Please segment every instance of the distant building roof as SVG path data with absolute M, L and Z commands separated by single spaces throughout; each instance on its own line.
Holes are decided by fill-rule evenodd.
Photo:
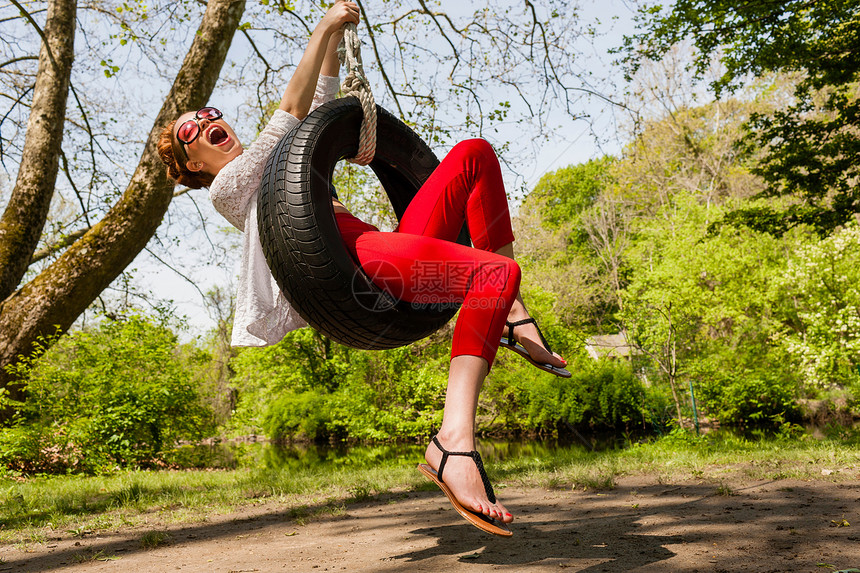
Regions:
M 638 350 L 629 344 L 626 333 L 622 332 L 621 333 L 605 335 L 596 335 L 586 339 L 585 349 L 589 355 L 595 360 L 602 358 L 628 358 L 632 355 L 639 354 Z

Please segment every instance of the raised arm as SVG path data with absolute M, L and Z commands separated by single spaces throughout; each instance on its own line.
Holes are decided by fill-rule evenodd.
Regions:
M 307 47 L 287 87 L 278 108 L 302 120 L 309 112 L 320 73 L 330 76 L 338 75 L 339 63 L 337 59 L 336 50 L 344 24 L 349 22 L 359 24 L 359 8 L 354 2 L 338 1 L 326 14 L 313 31 Z
M 338 77 L 340 69 L 340 62 L 338 58 L 337 49 L 343 36 L 343 27 L 341 26 L 330 37 L 320 72 L 322 76 Z

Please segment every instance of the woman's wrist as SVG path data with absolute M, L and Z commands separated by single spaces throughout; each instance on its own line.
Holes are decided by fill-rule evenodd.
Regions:
M 360 9 L 356 3 L 346 0 L 337 0 L 331 8 L 326 13 L 315 28 L 314 33 L 320 32 L 324 34 L 326 39 L 333 35 L 342 33 L 343 24 L 350 22 L 358 24 L 360 19 Z
M 327 40 L 326 53 L 321 67 L 320 74 L 327 76 L 336 77 L 339 75 L 340 63 L 337 52 L 338 45 L 339 45 L 343 35 L 343 28 L 339 27 L 336 31 L 329 36 Z
M 313 34 L 322 34 L 324 39 L 327 40 L 336 34 L 342 35 L 344 25 L 336 21 L 331 21 L 327 18 L 323 18 L 314 29 Z

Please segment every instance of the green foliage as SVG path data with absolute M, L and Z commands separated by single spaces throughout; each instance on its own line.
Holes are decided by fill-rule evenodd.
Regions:
M 664 218 L 652 220 L 648 229 L 642 229 L 632 263 L 633 269 L 631 283 L 625 293 L 625 321 L 633 338 L 656 373 L 674 387 L 679 400 L 691 378 L 702 387 L 699 405 L 701 411 L 725 424 L 768 424 L 778 414 L 795 415 L 798 383 L 790 362 L 772 338 L 779 325 L 768 290 L 785 267 L 789 236 L 782 240 L 748 230 L 726 230 L 718 235 L 706 235 L 707 223 L 722 214 L 721 208 L 702 205 L 688 196 L 678 195 Z
M 600 207 L 594 204 L 612 185 L 611 167 L 615 161 L 611 158 L 604 158 L 579 165 L 570 166 L 544 175 L 519 208 L 514 220 L 517 260 L 523 270 L 523 289 L 529 291 L 528 306 L 532 307 L 534 297 L 543 291 L 555 300 L 548 312 L 561 318 L 568 328 L 579 330 L 591 330 L 616 310 L 615 285 L 616 269 L 611 267 L 612 256 L 605 256 L 601 249 L 603 242 L 592 237 L 594 229 L 589 223 Z
M 722 75 L 713 83 L 718 96 L 722 90 L 736 89 L 751 75 L 760 76 L 772 71 L 785 69 L 806 71 L 812 84 L 818 87 L 848 83 L 857 73 L 849 54 L 856 53 L 859 38 L 857 34 L 860 5 L 856 0 L 821 0 L 814 2 L 803 0 L 788 0 L 781 2 L 745 2 L 737 0 L 677 0 L 668 12 L 662 14 L 654 4 L 641 6 L 638 19 L 641 32 L 625 39 L 631 73 L 637 70 L 642 58 L 660 60 L 673 46 L 690 37 L 697 49 L 696 67 L 699 77 L 704 77 L 710 68 L 712 56 L 723 48 L 720 59 L 725 68 Z
M 152 466 L 158 464 L 180 439 L 197 439 L 212 431 L 212 412 L 200 403 L 192 365 L 181 358 L 175 334 L 163 324 L 156 324 L 137 315 L 123 320 L 102 322 L 95 330 L 75 332 L 59 340 L 48 350 L 24 359 L 13 370 L 23 385 L 28 399 L 20 405 L 11 426 L 0 430 L 0 462 L 9 469 L 26 472 L 103 472 L 118 467 Z
M 814 315 L 797 316 L 808 306 L 804 295 L 798 296 L 796 282 L 821 291 L 811 297 L 831 310 L 819 319 L 820 346 L 809 350 L 809 359 L 834 363 L 824 355 L 848 342 L 840 360 L 842 374 L 851 373 L 850 340 L 833 332 L 833 324 L 848 323 L 852 305 L 839 302 L 852 295 L 846 289 L 856 271 L 847 268 L 856 255 L 848 250 L 837 265 L 822 260 L 807 269 L 805 258 L 794 265 L 806 272 L 833 270 L 830 274 L 803 279 L 785 276 L 791 260 L 817 242 L 815 236 L 802 227 L 776 236 L 715 224 L 739 209 L 783 209 L 786 200 L 770 198 L 749 199 L 761 185 L 749 171 L 748 156 L 737 156 L 738 125 L 748 118 L 753 107 L 731 100 L 673 113 L 671 117 L 650 122 L 614 166 L 614 176 L 628 205 L 631 241 L 624 258 L 627 286 L 622 292 L 623 311 L 618 315 L 642 355 L 637 359 L 656 388 L 668 388 L 676 405 L 674 418 L 691 417 L 688 386 L 691 379 L 702 394 L 699 401 L 700 412 L 725 424 L 780 426 L 779 416 L 795 420 L 798 414 L 797 399 L 816 385 L 795 349 L 788 348 L 788 342 L 807 336 L 807 325 Z M 823 296 L 837 276 L 840 282 L 834 300 Z M 840 378 L 838 384 L 851 384 L 851 379 Z
M 822 241 L 799 250 L 774 285 L 772 296 L 782 311 L 784 326 L 778 334 L 778 340 L 782 341 L 799 366 L 807 384 L 813 387 L 824 388 L 833 385 L 845 386 L 857 383 L 860 377 L 860 286 L 860 225 L 854 223 Z
M 306 436 L 314 439 L 323 437 L 326 431 L 326 425 L 328 421 L 327 402 L 325 395 L 310 390 L 298 393 L 290 390 L 284 390 L 271 401 L 263 414 L 262 426 L 267 435 L 277 439 L 283 439 L 289 436 Z
M 538 202 L 543 222 L 552 227 L 557 227 L 565 223 L 578 222 L 580 214 L 593 205 L 597 199 L 610 183 L 609 167 L 613 164 L 613 157 L 605 157 L 562 168 L 543 176 L 529 195 L 530 200 Z
M 693 107 L 681 107 L 640 125 L 635 138 L 626 145 L 622 158 L 613 164 L 612 175 L 617 182 L 617 193 L 635 214 L 646 218 L 645 223 L 670 207 L 674 196 L 680 193 L 694 196 L 704 203 L 719 205 L 727 201 L 747 198 L 762 189 L 761 181 L 749 173 L 749 168 L 756 156 L 751 150 L 745 154 L 738 154 L 738 146 L 744 135 L 743 125 L 753 113 L 771 109 L 778 95 L 766 90 L 763 94 L 753 92 L 740 99 L 727 99 Z
M 696 388 L 698 403 L 701 409 L 718 419 L 724 425 L 755 427 L 767 426 L 778 427 L 787 420 L 799 420 L 798 387 L 795 377 L 785 375 L 776 367 L 773 372 L 763 368 L 758 369 L 742 370 L 738 368 L 722 370 L 714 368 Z
M 778 72 L 798 74 L 793 104 L 773 113 L 757 113 L 750 119 L 748 145 L 768 150 L 763 162 L 754 170 L 768 185 L 763 197 L 791 196 L 800 200 L 788 206 L 771 205 L 752 210 L 741 209 L 732 214 L 730 222 L 746 224 L 763 231 L 779 234 L 802 223 L 813 226 L 823 237 L 847 222 L 860 208 L 856 179 L 860 171 L 857 160 L 860 149 L 860 105 L 855 87 L 860 76 L 855 61 L 860 45 L 860 2 L 839 0 L 766 2 L 749 2 L 738 0 L 679 0 L 665 13 L 655 4 L 640 7 L 640 33 L 625 39 L 629 75 L 634 73 L 644 59 L 659 60 L 676 44 L 690 37 L 696 49 L 694 64 L 699 78 L 704 77 L 718 52 L 724 73 L 711 84 L 718 97 L 723 91 L 733 91 L 748 83 L 749 76 L 763 77 Z
M 342 439 L 380 441 L 426 435 L 441 423 L 441 409 L 447 377 L 447 349 L 450 344 L 450 333 L 425 344 L 377 352 L 359 351 L 329 341 L 311 329 L 300 329 L 289 334 L 279 344 L 267 348 L 242 350 L 232 364 L 236 374 L 232 382 L 239 393 L 239 404 L 232 423 L 232 432 L 263 431 L 275 440 L 304 439 L 319 441 Z
M 243 350 L 233 362 L 240 399 L 234 422 L 234 431 L 263 431 L 274 440 L 339 440 L 381 442 L 403 439 L 424 439 L 440 426 L 450 351 L 450 328 L 423 343 L 397 349 L 373 352 L 355 350 L 334 344 L 324 345 L 325 339 L 308 328 L 290 333 L 280 344 L 267 348 Z M 604 430 L 632 429 L 651 419 L 643 411 L 644 388 L 626 363 L 594 363 L 575 351 L 582 346 L 578 335 L 552 314 L 553 295 L 535 286 L 524 293 L 552 348 L 571 359 L 576 375 L 569 381 L 541 372 L 514 354 L 501 348 L 481 396 L 478 415 L 480 431 L 506 430 L 518 432 L 569 430 L 567 424 Z
M 513 410 L 521 410 L 520 423 L 530 430 L 565 428 L 569 425 L 587 427 L 597 430 L 630 430 L 642 424 L 647 418 L 644 401 L 645 393 L 643 385 L 631 370 L 629 363 L 608 361 L 594 362 L 586 358 L 581 358 L 569 367 L 573 373 L 572 378 L 566 379 L 549 376 L 511 380 L 510 391 L 518 400 L 509 407 Z
M 233 380 L 240 397 L 231 431 L 238 433 L 262 430 L 274 440 L 357 440 L 375 442 L 409 439 L 424 439 L 440 426 L 447 379 L 453 323 L 429 339 L 405 348 L 373 352 L 361 351 L 332 344 L 324 346 L 325 339 L 308 328 L 292 332 L 280 344 L 267 348 L 242 350 L 232 364 L 236 374 Z M 557 417 L 552 401 L 559 378 L 539 371 L 515 354 L 501 348 L 478 404 L 479 431 L 533 431 L 554 428 L 564 421 L 603 428 L 632 425 L 638 420 L 641 397 L 637 399 L 638 383 L 629 371 L 611 365 L 595 374 L 591 362 L 583 359 L 581 367 L 593 374 L 574 391 L 564 385 L 568 409 L 577 409 L 575 414 Z M 554 350 L 574 361 L 581 351 L 581 337 L 553 313 L 554 295 L 533 284 L 523 292 Z
M 634 359 L 649 382 L 639 406 L 649 430 L 660 433 L 670 418 L 692 417 L 689 388 L 691 378 L 701 393 L 699 411 L 726 424 L 779 426 L 781 417 L 795 419 L 800 382 L 794 363 L 777 337 L 785 318 L 770 290 L 785 268 L 790 254 L 811 238 L 799 230 L 778 238 L 744 229 L 723 228 L 713 225 L 734 209 L 752 204 L 747 200 L 762 185 L 748 170 L 749 156 L 738 156 L 736 146 L 743 134 L 739 127 L 759 105 L 732 100 L 679 111 L 646 124 L 621 158 L 603 165 L 602 186 L 581 184 L 597 163 L 560 172 L 545 179 L 540 193 L 530 195 L 525 205 L 537 205 L 541 224 L 585 237 L 578 252 L 598 257 L 602 292 L 614 286 L 620 290 L 612 333 L 624 328 L 640 354 Z M 530 403 L 531 395 L 512 380 L 507 388 L 510 411 L 506 417 L 519 427 L 528 427 L 536 420 L 578 419 L 576 408 L 562 410 L 564 401 L 552 394 Z M 536 255 L 526 270 L 558 267 L 559 255 L 526 246 L 523 252 Z M 556 298 L 565 290 L 539 273 L 541 284 Z M 552 243 L 533 231 L 525 238 Z M 607 328 L 598 322 L 584 323 L 584 328 Z M 587 197 L 581 201 L 563 201 L 558 197 Z M 775 205 L 772 200 L 758 200 L 758 204 Z M 568 285 L 576 280 L 565 275 Z
M 661 446 L 680 449 L 691 448 L 701 448 L 708 446 L 708 440 L 706 436 L 696 434 L 689 430 L 676 426 L 663 436 L 659 442 Z

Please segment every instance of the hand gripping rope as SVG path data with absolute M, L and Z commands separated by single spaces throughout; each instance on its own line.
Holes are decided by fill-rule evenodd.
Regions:
M 360 50 L 361 41 L 358 37 L 356 24 L 348 23 L 343 26 L 343 37 L 338 48 L 338 56 L 341 63 L 346 66 L 347 74 L 341 86 L 341 90 L 345 96 L 355 96 L 361 103 L 363 114 L 359 137 L 359 148 L 356 157 L 347 160 L 355 164 L 366 165 L 372 161 L 376 153 L 377 133 L 377 113 L 375 101 L 371 92 L 370 85 L 364 73 Z

